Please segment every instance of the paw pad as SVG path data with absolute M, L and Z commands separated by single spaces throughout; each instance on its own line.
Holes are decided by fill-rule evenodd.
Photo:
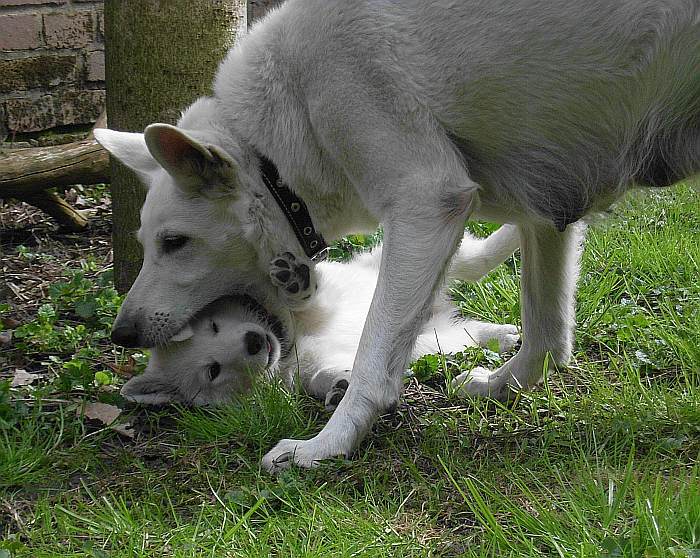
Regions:
M 287 269 L 284 269 L 280 271 L 274 274 L 274 275 L 280 282 L 284 283 L 288 282 L 291 276 L 291 271 Z
M 311 272 L 308 265 L 301 263 L 297 263 L 296 257 L 288 251 L 276 257 L 271 263 L 270 277 L 274 285 L 293 295 L 297 295 L 310 289 L 311 284 Z

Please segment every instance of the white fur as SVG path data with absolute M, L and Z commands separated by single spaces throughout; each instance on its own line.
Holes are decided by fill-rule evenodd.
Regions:
M 359 345 L 349 390 L 324 429 L 310 441 L 283 440 L 262 461 L 269 471 L 294 463 L 308 467 L 327 457 L 350 454 L 370 428 L 378 413 L 395 405 L 401 395 L 403 371 L 448 264 L 461 240 L 464 220 L 474 215 L 519 225 L 523 241 L 523 352 L 487 379 L 466 383 L 466 390 L 503 397 L 541 377 L 546 353 L 556 365 L 565 365 L 570 353 L 579 230 L 559 232 L 591 211 L 605 207 L 634 183 L 663 186 L 700 171 L 700 6 L 696 0 L 462 0 L 368 0 L 289 0 L 260 23 L 230 52 L 216 76 L 213 98 L 199 100 L 185 113 L 175 129 L 161 125 L 147 128 L 145 138 L 150 153 L 163 169 L 154 172 L 132 153 L 142 142 L 126 136 L 112 142 L 111 152 L 148 177 L 151 186 L 142 213 L 140 238 L 144 246 L 144 266 L 120 312 L 113 334 L 120 342 L 156 344 L 174 335 L 201 307 L 233 289 L 247 289 L 269 307 L 289 305 L 268 278 L 269 261 L 287 250 L 303 260 L 290 227 L 261 182 L 256 150 L 274 162 L 282 176 L 305 201 L 317 228 L 328 240 L 383 224 L 385 240 L 378 282 Z M 164 254 L 162 236 L 173 231 L 190 239 L 182 250 Z M 101 130 L 96 137 L 107 145 L 115 133 Z
M 217 300 L 178 333 L 167 346 L 153 348 L 150 362 L 144 374 L 133 378 L 125 384 L 122 393 L 126 398 L 139 403 L 154 404 L 177 402 L 199 405 L 216 405 L 229 401 L 233 395 L 244 392 L 250 387 L 253 376 L 261 374 L 279 377 L 290 389 L 298 381 L 306 393 L 335 406 L 334 396 L 342 396 L 348 382 L 378 275 L 382 247 L 357 256 L 347 263 L 323 262 L 316 267 L 319 289 L 308 306 L 292 313 L 295 339 L 279 340 L 266 320 L 248 309 L 239 301 L 229 298 Z M 430 318 L 424 326 L 412 351 L 412 359 L 431 353 L 454 353 L 470 346 L 485 346 L 493 339 L 502 351 L 510 350 L 519 339 L 516 326 L 487 323 L 460 318 L 444 290 L 434 302 Z M 507 225 L 484 241 L 466 235 L 449 275 L 457 279 L 476 281 L 511 255 L 518 242 L 516 228 Z M 247 353 L 243 339 L 248 331 L 262 332 L 271 341 L 270 346 L 253 355 Z M 216 361 L 221 371 L 212 380 L 208 371 Z M 279 354 L 282 342 L 293 345 L 286 355 Z

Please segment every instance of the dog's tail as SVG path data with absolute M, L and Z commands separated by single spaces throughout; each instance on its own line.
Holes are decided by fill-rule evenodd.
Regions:
M 459 248 L 453 258 L 447 272 L 447 281 L 458 279 L 472 282 L 476 282 L 511 256 L 520 245 L 519 234 L 516 226 L 506 224 L 486 238 L 480 239 L 466 233 Z

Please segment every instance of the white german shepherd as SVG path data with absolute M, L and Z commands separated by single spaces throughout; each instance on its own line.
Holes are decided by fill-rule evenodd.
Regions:
M 260 23 L 231 50 L 216 76 L 213 97 L 198 100 L 175 126 L 154 123 L 143 135 L 98 131 L 97 140 L 150 183 L 138 236 L 144 248 L 144 265 L 122 308 L 112 334 L 117 343 L 152 346 L 173 337 L 203 306 L 239 287 L 270 308 L 299 303 L 313 293 L 313 262 L 307 261 L 292 282 L 270 281 L 269 264 L 280 253 L 291 252 L 302 262 L 301 239 L 263 180 L 270 166 L 305 203 L 316 231 L 327 240 L 384 225 L 385 238 L 379 278 L 354 364 L 349 389 L 325 428 L 311 440 L 282 440 L 262 461 L 269 471 L 295 464 L 308 467 L 327 457 L 350 454 L 365 435 L 379 412 L 397 404 L 402 388 L 402 374 L 450 260 L 462 237 L 465 219 L 474 216 L 518 225 L 522 252 L 522 347 L 515 357 L 493 373 L 474 373 L 465 390 L 506 400 L 512 390 L 530 386 L 542 376 L 544 362 L 565 365 L 571 352 L 581 229 L 571 225 L 592 211 L 605 208 L 632 185 L 667 186 L 700 171 L 700 2 L 696 0 L 462 0 L 290 0 Z
M 226 297 L 216 300 L 195 316 L 166 346 L 153 347 L 146 372 L 127 381 L 121 392 L 127 399 L 144 404 L 162 404 L 174 402 L 197 405 L 216 405 L 229 402 L 233 395 L 246 392 L 257 376 L 278 377 L 290 389 L 298 383 L 305 392 L 323 401 L 329 409 L 335 408 L 347 389 L 353 364 L 379 272 L 381 247 L 357 256 L 347 263 L 323 262 L 316 267 L 318 291 L 303 309 L 274 316 L 249 297 Z M 430 317 L 423 327 L 412 352 L 412 359 L 434 352 L 455 353 L 467 346 L 485 346 L 494 339 L 501 351 L 511 350 L 519 338 L 516 326 L 487 323 L 461 318 L 444 290 L 435 300 Z M 466 235 L 452 261 L 448 277 L 474 281 L 512 254 L 518 243 L 517 229 L 505 224 L 500 230 L 482 241 Z M 461 376 L 454 379 L 456 384 L 464 380 Z

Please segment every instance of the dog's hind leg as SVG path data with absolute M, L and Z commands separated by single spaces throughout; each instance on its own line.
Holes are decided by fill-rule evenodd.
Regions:
M 500 368 L 493 372 L 480 368 L 461 374 L 453 380 L 453 386 L 459 391 L 479 396 L 487 396 L 502 400 L 511 399 L 516 391 L 527 388 L 540 380 L 544 371 L 545 361 L 551 366 L 565 365 L 570 357 L 573 341 L 575 288 L 578 276 L 581 247 L 585 228 L 582 224 L 570 225 L 565 232 L 559 232 L 549 225 L 520 225 L 521 239 L 522 269 L 521 284 L 522 327 L 523 333 L 522 346 L 517 355 Z
M 331 410 L 335 409 L 347 390 L 351 375 L 351 369 L 326 368 L 314 372 L 310 374 L 302 374 L 301 378 L 302 386 L 306 393 L 324 402 L 327 410 Z
M 486 238 L 478 239 L 466 233 L 459 248 L 453 258 L 447 273 L 447 280 L 455 279 L 474 282 L 479 280 L 510 257 L 520 245 L 518 227 L 510 224 L 505 224 Z
M 418 336 L 413 352 L 414 358 L 433 353 L 454 353 L 462 351 L 466 347 L 488 347 L 497 342 L 498 352 L 510 351 L 520 340 L 519 332 L 516 326 L 508 324 L 497 324 L 467 319 L 455 321 L 451 312 L 450 315 L 434 317 L 427 325 L 422 334 Z

